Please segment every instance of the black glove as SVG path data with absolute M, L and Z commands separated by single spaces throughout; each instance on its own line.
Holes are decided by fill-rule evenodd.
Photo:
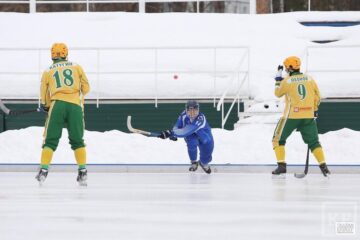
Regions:
M 172 135 L 168 138 L 173 141 L 177 141 L 178 139 L 178 138 Z
M 170 130 L 165 130 L 161 132 L 160 131 L 160 135 L 158 137 L 162 139 L 166 139 L 170 137 L 171 135 L 171 134 Z
M 277 71 L 278 69 L 278 71 L 275 78 L 276 81 L 282 81 L 283 80 L 282 73 L 282 72 L 284 68 L 282 65 L 278 65 Z
M 314 111 L 314 118 L 317 119 L 318 117 L 318 111 Z
M 43 112 L 47 113 L 49 111 L 49 107 L 44 105 L 45 104 L 41 104 L 39 108 L 38 109 L 39 112 Z

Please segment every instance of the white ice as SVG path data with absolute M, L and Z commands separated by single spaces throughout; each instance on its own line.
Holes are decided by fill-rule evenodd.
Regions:
M 360 195 L 358 188 L 360 181 L 360 175 L 345 174 L 333 175 L 329 180 L 318 174 L 311 174 L 303 179 L 297 179 L 288 174 L 286 179 L 272 179 L 270 174 L 245 174 L 233 173 L 207 175 L 201 172 L 193 174 L 184 173 L 176 174 L 107 173 L 89 173 L 89 184 L 87 188 L 77 186 L 74 173 L 65 173 L 51 172 L 43 187 L 39 187 L 34 178 L 35 173 L 0 173 L 0 240 L 21 240 L 25 239 L 52 240 L 103 240 L 112 239 L 165 240 L 204 239 L 208 240 L 245 239 L 259 240 L 270 239 L 282 240 L 337 239 L 359 239 L 359 233 L 343 238 L 339 235 L 335 235 L 335 223 L 345 219 L 340 215 L 335 215 L 337 205 L 348 206 L 348 218 L 359 213 L 356 207 L 359 203 Z

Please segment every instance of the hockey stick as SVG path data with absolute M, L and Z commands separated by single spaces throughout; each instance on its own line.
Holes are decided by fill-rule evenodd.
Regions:
M 128 116 L 127 119 L 127 126 L 130 132 L 141 134 L 149 137 L 159 137 L 160 135 L 160 133 L 156 132 L 150 132 L 138 129 L 133 128 L 131 124 L 131 116 Z
M 304 173 L 294 173 L 294 176 L 297 178 L 303 178 L 307 175 L 309 166 L 309 155 L 310 149 L 308 146 L 306 160 L 305 166 Z
M 11 110 L 5 106 L 5 105 L 0 98 L 0 108 L 6 115 L 15 116 L 16 116 L 29 113 L 36 112 L 41 112 L 39 108 L 34 109 L 20 110 Z

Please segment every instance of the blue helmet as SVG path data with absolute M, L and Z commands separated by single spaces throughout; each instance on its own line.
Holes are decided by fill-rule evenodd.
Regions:
M 185 106 L 186 108 L 186 110 L 193 109 L 199 109 L 199 103 L 195 100 L 188 100 Z

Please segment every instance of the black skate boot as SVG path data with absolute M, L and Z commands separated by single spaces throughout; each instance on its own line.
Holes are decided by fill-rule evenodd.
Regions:
M 198 165 L 199 165 L 198 161 L 193 161 L 191 164 L 190 168 L 189 169 L 190 172 L 194 172 L 198 169 Z
M 286 167 L 286 163 L 278 163 L 278 167 L 273 171 L 272 172 L 273 175 L 278 175 L 285 174 L 287 171 Z
M 80 186 L 87 186 L 87 169 L 83 168 L 78 170 L 77 182 L 78 182 Z
M 39 182 L 40 186 L 45 180 L 48 174 L 48 169 L 42 168 L 41 168 L 35 178 L 37 178 L 35 179 Z
M 327 167 L 326 163 L 322 163 L 324 164 L 319 165 L 319 167 L 323 175 L 326 177 L 331 174 L 328 168 Z
M 204 165 L 200 162 L 202 161 L 199 161 L 199 164 L 204 171 L 205 172 L 208 174 L 212 173 L 211 172 L 211 169 L 209 165 L 208 164 Z

